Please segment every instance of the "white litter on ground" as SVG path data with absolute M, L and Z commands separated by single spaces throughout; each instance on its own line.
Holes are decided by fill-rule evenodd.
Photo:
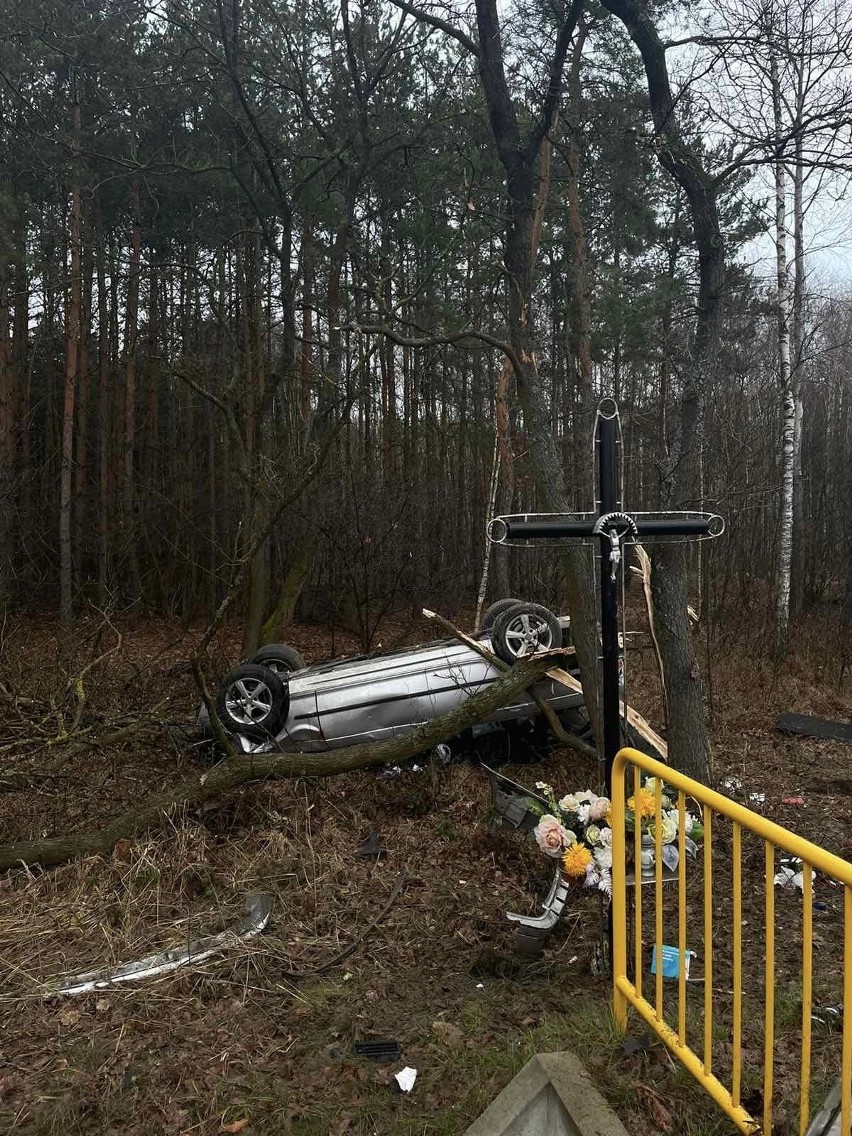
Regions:
M 406 1066 L 400 1071 L 393 1076 L 401 1091 L 407 1093 L 411 1092 L 416 1080 L 417 1074 L 416 1068 Z

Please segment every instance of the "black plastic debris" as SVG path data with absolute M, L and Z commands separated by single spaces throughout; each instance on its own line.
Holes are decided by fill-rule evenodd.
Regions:
M 356 852 L 356 858 L 381 860 L 387 857 L 387 850 L 382 846 L 380 836 L 377 830 L 372 830 L 364 842 L 358 848 Z
M 647 1033 L 646 1033 L 637 1037 L 632 1036 L 625 1039 L 621 1045 L 622 1051 L 625 1055 L 630 1056 L 635 1054 L 648 1052 L 660 1045 L 659 1040 Z
M 353 1043 L 353 1051 L 355 1055 L 364 1057 L 379 1062 L 388 1062 L 398 1060 L 403 1052 L 397 1040 L 373 1040 L 371 1041 L 357 1041 Z
M 483 764 L 483 768 L 489 777 L 492 796 L 492 806 L 499 824 L 511 828 L 518 828 L 529 835 L 538 823 L 543 813 L 548 811 L 547 801 L 538 794 Z
M 776 728 L 781 732 L 801 735 L 830 740 L 835 740 L 852 744 L 852 723 L 821 719 L 813 716 L 790 713 L 784 713 L 777 719 Z

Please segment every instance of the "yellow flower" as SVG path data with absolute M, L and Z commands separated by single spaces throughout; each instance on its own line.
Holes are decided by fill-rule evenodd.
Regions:
M 593 856 L 589 849 L 583 844 L 578 842 L 570 847 L 563 856 L 563 872 L 570 878 L 579 878 L 585 876 L 587 866 L 593 862 Z
M 655 795 L 644 788 L 640 788 L 637 794 L 627 800 L 627 807 L 634 812 L 634 817 L 643 818 L 653 816 L 656 810 Z

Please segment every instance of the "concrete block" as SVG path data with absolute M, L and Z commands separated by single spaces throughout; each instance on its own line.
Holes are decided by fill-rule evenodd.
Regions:
M 573 1053 L 566 1051 L 535 1055 L 466 1132 L 465 1136 L 628 1136 L 627 1131 L 592 1083 L 583 1065 Z

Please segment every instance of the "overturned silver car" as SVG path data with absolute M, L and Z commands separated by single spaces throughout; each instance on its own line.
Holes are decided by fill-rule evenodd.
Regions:
M 385 654 L 345 658 L 308 667 L 293 648 L 283 644 L 266 646 L 247 663 L 236 668 L 221 682 L 216 701 L 217 714 L 239 750 L 246 753 L 278 751 L 317 752 L 405 735 L 424 724 L 454 710 L 471 695 L 499 677 L 500 671 L 470 647 L 452 638 Z M 570 618 L 556 616 L 544 607 L 511 599 L 499 601 L 486 611 L 477 640 L 507 662 L 570 642 Z M 536 685 L 536 692 L 550 703 L 568 730 L 581 734 L 589 730 L 583 695 L 547 679 Z M 475 735 L 532 723 L 540 709 L 526 693 L 472 728 Z M 201 726 L 210 728 L 205 710 L 201 710 Z

